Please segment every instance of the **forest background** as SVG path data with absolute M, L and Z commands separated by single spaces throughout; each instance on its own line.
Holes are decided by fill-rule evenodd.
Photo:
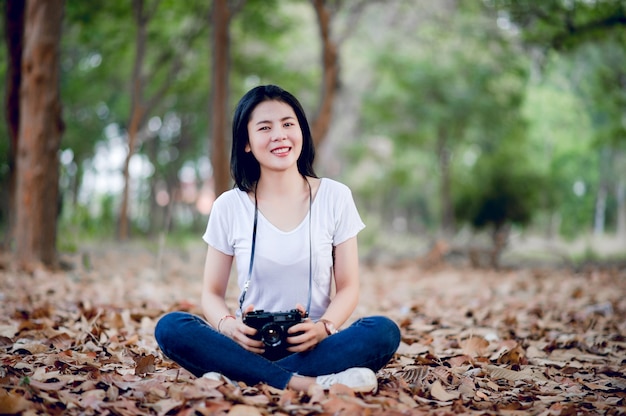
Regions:
M 3 0 L 4 44 L 0 56 L 5 115 L 0 127 L 0 414 L 108 414 L 125 415 L 212 414 L 251 415 L 288 414 L 448 415 L 453 414 L 626 415 L 626 47 L 626 3 L 622 0 L 235 0 L 192 1 L 158 0 Z M 361 262 L 361 300 L 352 317 L 384 313 L 400 325 L 402 340 L 395 357 L 378 374 L 378 393 L 358 395 L 339 386 L 328 391 L 297 392 L 194 377 L 164 356 L 154 340 L 154 326 L 162 314 L 176 309 L 199 314 L 199 288 L 206 247 L 201 239 L 214 198 L 232 185 L 229 175 L 230 121 L 235 103 L 249 87 L 277 83 L 300 98 L 309 117 L 317 147 L 316 171 L 350 185 L 367 228 L 359 235 Z M 232 278 L 226 301 L 236 309 L 237 286 Z
M 364 258 L 414 257 L 442 239 L 448 252 L 490 247 L 489 263 L 496 266 L 507 243 L 544 242 L 532 255 L 560 260 L 623 256 L 626 248 L 626 61 L 625 6 L 622 1 L 346 1 L 237 1 L 189 2 L 137 0 L 133 1 L 47 2 L 25 6 L 27 2 L 4 2 L 6 48 L 0 50 L 7 118 L 0 123 L 0 178 L 2 245 L 24 264 L 34 261 L 54 265 L 60 252 L 75 251 L 88 240 L 162 237 L 176 243 L 202 233 L 214 197 L 232 185 L 228 170 L 230 143 L 229 125 L 234 103 L 247 89 L 259 84 L 276 83 L 300 97 L 310 118 L 318 147 L 317 172 L 350 185 L 368 227 L 361 238 Z M 42 48 L 30 46 L 47 36 Z

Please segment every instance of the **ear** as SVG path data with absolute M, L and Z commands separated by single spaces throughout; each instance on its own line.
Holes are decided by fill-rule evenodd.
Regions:
M 244 150 L 246 153 L 250 153 L 251 151 L 251 149 L 249 143 L 245 146 Z

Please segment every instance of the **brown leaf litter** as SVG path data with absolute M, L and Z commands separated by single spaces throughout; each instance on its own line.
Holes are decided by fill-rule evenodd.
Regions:
M 341 385 L 326 391 L 316 388 L 304 393 L 275 389 L 265 385 L 250 386 L 196 378 L 162 356 L 152 333 L 158 317 L 169 310 L 186 310 L 198 313 L 203 251 L 172 251 L 159 260 L 148 249 L 125 247 L 90 252 L 89 270 L 77 259 L 75 269 L 58 273 L 38 269 L 27 275 L 12 269 L 6 257 L 0 271 L 0 414 L 109 415 L 469 415 L 522 414 L 551 415 L 626 414 L 626 269 L 594 267 L 579 271 L 563 269 L 525 269 L 489 271 L 460 267 L 423 268 L 416 264 L 395 267 L 364 265 L 362 271 L 363 295 L 354 317 L 383 313 L 401 325 L 403 340 L 396 356 L 379 374 L 379 391 L 375 394 L 356 394 Z M 228 299 L 234 305 L 236 294 L 231 286 Z

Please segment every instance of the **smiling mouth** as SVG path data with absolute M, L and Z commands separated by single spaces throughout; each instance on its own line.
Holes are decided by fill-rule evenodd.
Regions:
M 290 147 L 279 147 L 281 148 L 274 149 L 270 152 L 276 155 L 280 155 L 288 153 L 291 149 Z

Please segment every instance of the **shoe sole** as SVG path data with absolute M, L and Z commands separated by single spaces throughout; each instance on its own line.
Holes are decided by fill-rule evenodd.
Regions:
M 356 393 L 376 393 L 377 389 L 377 388 L 375 385 L 374 387 L 370 386 L 364 386 L 360 387 L 352 387 L 351 389 Z

